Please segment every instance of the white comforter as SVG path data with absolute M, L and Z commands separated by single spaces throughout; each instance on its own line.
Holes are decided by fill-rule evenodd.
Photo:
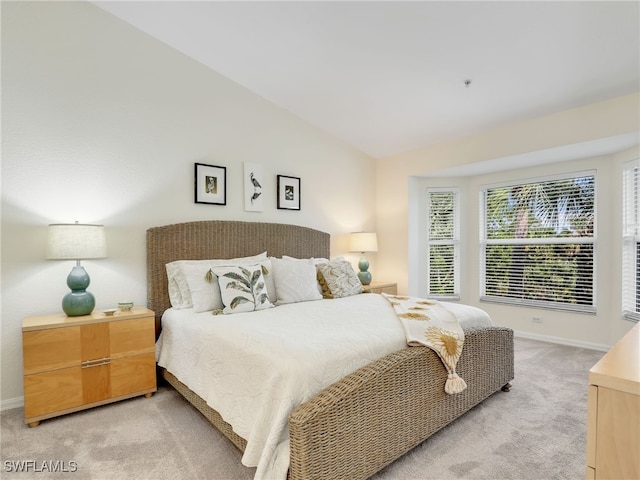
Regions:
M 219 413 L 247 443 L 241 463 L 257 468 L 255 479 L 285 479 L 289 463 L 288 417 L 293 409 L 336 381 L 367 364 L 406 346 L 405 334 L 389 302 L 379 295 L 363 294 L 345 298 L 290 304 L 256 312 L 214 316 L 209 312 L 195 314 L 192 309 L 181 310 L 169 309 L 162 317 L 163 330 L 156 346 L 157 363 L 171 372 Z M 463 328 L 491 325 L 491 321 L 486 313 L 474 307 L 445 303 L 459 318 Z

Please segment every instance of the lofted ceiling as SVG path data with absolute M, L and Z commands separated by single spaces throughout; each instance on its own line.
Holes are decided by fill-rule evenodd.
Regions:
M 98 6 L 331 135 L 378 159 L 495 127 L 638 92 L 640 88 L 640 1 L 501 2 L 418 1 L 230 2 L 200 1 L 93 1 Z

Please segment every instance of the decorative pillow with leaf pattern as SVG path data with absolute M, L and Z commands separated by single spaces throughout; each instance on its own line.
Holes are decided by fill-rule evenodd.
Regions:
M 189 308 L 193 307 L 196 312 L 207 311 L 223 307 L 218 288 L 217 279 L 214 287 L 212 283 L 205 281 L 205 273 L 212 267 L 239 265 L 252 265 L 267 261 L 267 251 L 257 255 L 230 259 L 182 260 L 174 261 L 166 264 L 169 296 L 172 307 L 178 309 Z M 275 296 L 271 296 L 271 302 L 275 301 Z M 270 280 L 267 274 L 267 285 Z M 272 287 L 273 282 L 271 278 Z
M 213 272 L 217 277 L 222 299 L 224 306 L 223 313 L 227 314 L 260 310 L 273 307 L 268 295 L 262 265 L 238 265 L 238 266 L 216 267 L 212 268 Z
M 332 261 L 323 263 L 317 265 L 317 272 L 318 280 L 322 286 L 324 298 L 338 298 L 355 295 L 362 293 L 363 287 L 352 266 L 348 261 Z

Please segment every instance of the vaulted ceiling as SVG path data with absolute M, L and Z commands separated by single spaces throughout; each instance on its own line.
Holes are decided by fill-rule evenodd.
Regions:
M 374 157 L 385 157 L 487 129 L 640 91 L 640 3 L 605 1 L 535 2 L 434 1 L 272 2 L 156 1 L 126 2 L 94 1 L 100 7 L 315 126 Z

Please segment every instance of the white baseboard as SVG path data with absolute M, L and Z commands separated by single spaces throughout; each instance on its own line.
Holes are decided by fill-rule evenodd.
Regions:
M 3 411 L 12 409 L 16 408 L 20 408 L 24 406 L 24 397 L 20 396 L 22 397 L 18 397 L 11 399 L 0 401 L 0 411 Z
M 514 331 L 514 336 L 517 337 L 541 341 L 588 349 L 606 352 L 610 350 L 611 346 L 580 341 L 559 337 L 535 334 L 528 332 Z

